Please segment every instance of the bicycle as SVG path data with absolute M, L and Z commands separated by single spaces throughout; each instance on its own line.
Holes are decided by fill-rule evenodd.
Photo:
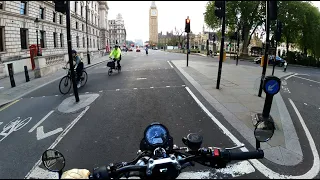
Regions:
M 111 58 L 110 59 L 112 60 L 107 63 L 107 67 L 110 67 L 108 71 L 108 74 L 110 77 L 113 72 L 112 69 L 114 69 L 118 71 L 119 74 L 121 71 L 121 66 L 117 67 L 119 66 L 115 66 L 115 60 Z
M 63 77 L 60 81 L 59 86 L 59 90 L 61 94 L 65 94 L 69 93 L 72 84 L 71 73 L 70 69 L 66 67 L 63 67 L 63 70 L 64 68 L 67 72 L 67 75 Z M 81 84 L 81 88 L 82 87 L 86 84 L 88 76 L 86 70 L 85 72 L 85 68 L 83 68 L 82 73 L 82 75 L 80 79 Z M 77 80 L 77 74 L 75 71 L 75 77 Z M 61 89 L 66 88 L 67 91 L 64 91 Z

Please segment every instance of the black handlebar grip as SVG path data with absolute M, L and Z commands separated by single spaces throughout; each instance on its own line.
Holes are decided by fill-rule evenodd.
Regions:
M 243 152 L 235 153 L 233 152 L 229 152 L 229 159 L 232 160 L 241 160 L 256 159 L 260 159 L 264 158 L 264 152 L 261 150 L 255 150 L 257 151 Z

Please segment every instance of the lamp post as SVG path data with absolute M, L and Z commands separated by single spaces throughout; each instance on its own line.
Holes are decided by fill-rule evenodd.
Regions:
M 92 63 L 90 61 L 89 46 L 89 42 L 88 31 L 88 16 L 89 18 L 88 14 L 88 10 L 89 12 L 88 7 L 89 9 L 88 5 L 88 1 L 86 1 L 86 29 L 87 43 L 87 58 L 88 64 Z
M 40 52 L 39 43 L 38 35 L 39 23 L 40 22 L 38 18 L 36 18 L 34 22 L 35 22 L 36 28 L 36 32 L 37 46 L 37 56 L 41 56 Z

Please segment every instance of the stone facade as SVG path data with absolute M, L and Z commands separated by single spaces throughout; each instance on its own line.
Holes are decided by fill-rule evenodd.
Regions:
M 158 43 L 158 12 L 157 8 L 155 4 L 155 1 L 152 1 L 152 3 L 150 7 L 149 14 L 149 42 L 152 47 L 154 43 L 156 47 Z
M 115 44 L 122 46 L 126 43 L 126 30 L 125 26 L 124 21 L 121 14 L 118 14 L 115 20 L 109 20 L 108 25 L 109 26 L 110 42 L 111 47 L 114 47 Z
M 4 47 L 0 53 L 1 62 L 5 65 L 9 63 L 13 63 L 15 73 L 22 72 L 25 65 L 31 70 L 30 51 L 29 46 L 37 43 L 35 19 L 39 17 L 39 31 L 38 35 L 39 43 L 40 44 L 41 35 L 40 31 L 44 31 L 44 48 L 42 48 L 42 56 L 60 55 L 67 54 L 66 16 L 65 15 L 55 11 L 55 6 L 53 1 L 2 1 L 2 9 L 0 9 L 0 26 L 3 32 L 3 39 L 1 39 Z M 88 1 L 88 20 L 89 52 L 95 52 L 99 49 L 105 49 L 106 45 L 106 40 L 108 36 L 107 27 L 102 22 L 107 22 L 107 15 L 108 7 L 106 1 Z M 87 51 L 86 18 L 86 1 L 70 1 L 71 19 L 71 28 L 72 48 L 81 53 Z M 23 43 L 24 39 L 23 33 L 26 33 L 26 43 Z M 102 29 L 105 33 L 99 33 Z M 43 13 L 42 15 L 40 9 L 42 9 Z M 22 2 L 26 2 L 26 4 L 22 4 Z M 7 71 L 7 67 L 5 67 L 5 71 Z M 101 37 L 102 34 L 106 37 Z M 54 36 L 56 37 L 54 43 Z

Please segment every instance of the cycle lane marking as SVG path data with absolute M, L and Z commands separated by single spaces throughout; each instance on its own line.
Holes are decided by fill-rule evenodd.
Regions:
M 32 132 L 43 122 L 55 111 L 53 110 L 52 110 L 45 116 L 35 125 L 27 132 L 31 133 Z

